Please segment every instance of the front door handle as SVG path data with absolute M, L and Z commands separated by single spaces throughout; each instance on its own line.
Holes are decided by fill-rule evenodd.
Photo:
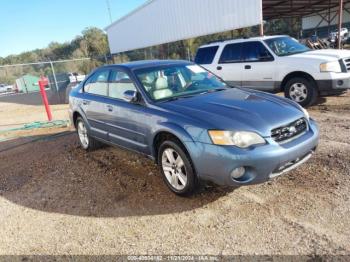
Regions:
M 84 105 L 88 105 L 89 103 L 89 101 L 85 100 L 83 100 L 82 103 Z
M 247 69 L 251 69 L 251 65 L 245 65 L 245 67 L 243 68 Z
M 114 111 L 113 110 L 113 106 L 109 105 L 107 105 L 107 110 L 110 112 Z
M 217 66 L 217 70 L 222 70 L 222 66 Z

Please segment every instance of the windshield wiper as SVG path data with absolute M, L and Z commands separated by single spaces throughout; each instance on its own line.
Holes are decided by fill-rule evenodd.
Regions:
M 159 101 L 160 102 L 166 102 L 178 100 L 182 98 L 189 98 L 194 96 L 194 94 L 190 95 L 176 96 L 172 97 Z
M 215 89 L 207 90 L 202 92 L 198 92 L 186 95 L 181 95 L 167 98 L 158 102 L 166 102 L 178 100 L 184 98 L 189 98 L 198 95 L 210 93 L 221 91 L 227 90 L 227 88 L 217 88 Z
M 291 55 L 298 54 L 310 51 L 311 50 L 306 50 L 302 51 L 290 52 L 285 53 L 282 55 L 280 56 L 287 56 Z
M 217 92 L 227 90 L 227 88 L 216 88 L 218 89 L 213 89 L 204 91 L 199 94 L 204 94 Z

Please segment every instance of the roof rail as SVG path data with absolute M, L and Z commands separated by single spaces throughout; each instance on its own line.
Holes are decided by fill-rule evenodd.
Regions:
M 219 43 L 227 40 L 228 39 L 223 39 L 221 40 L 215 40 L 207 42 L 206 44 Z
M 216 40 L 210 41 L 204 44 L 205 45 L 207 45 L 215 43 L 219 43 L 227 41 L 236 40 L 244 39 L 248 39 L 251 37 L 247 36 L 245 36 L 238 38 L 234 38 L 226 39 Z

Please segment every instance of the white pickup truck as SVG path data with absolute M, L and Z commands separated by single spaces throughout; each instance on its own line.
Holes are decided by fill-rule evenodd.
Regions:
M 231 40 L 204 45 L 199 48 L 194 61 L 219 76 L 225 81 L 233 85 L 251 88 L 269 92 L 278 92 L 283 91 L 287 97 L 297 102 L 303 106 L 310 106 L 315 102 L 318 96 L 333 95 L 338 95 L 347 91 L 350 87 L 350 51 L 346 50 L 334 50 L 330 49 L 318 50 L 312 50 L 301 44 L 293 38 L 281 35 L 279 36 L 267 36 L 243 39 Z

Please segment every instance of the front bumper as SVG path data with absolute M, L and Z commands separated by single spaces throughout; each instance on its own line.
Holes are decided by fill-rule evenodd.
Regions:
M 285 173 L 296 167 L 307 160 L 318 146 L 319 132 L 317 125 L 311 118 L 309 124 L 309 130 L 301 136 L 285 144 L 279 144 L 270 138 L 266 138 L 268 144 L 250 149 L 242 149 L 231 146 L 219 146 L 210 144 L 191 142 L 187 142 L 186 146 L 190 153 L 196 172 L 200 179 L 211 181 L 220 185 L 225 185 L 234 186 L 255 184 L 264 182 L 275 176 Z M 246 172 L 242 178 L 237 180 L 231 179 L 231 172 L 237 167 L 245 167 Z
M 325 95 L 340 94 L 346 92 L 349 88 L 350 90 L 350 74 L 346 73 L 347 74 L 341 73 L 343 74 L 336 75 L 331 78 L 332 79 L 320 80 L 316 80 L 317 85 L 319 91 L 321 95 Z

